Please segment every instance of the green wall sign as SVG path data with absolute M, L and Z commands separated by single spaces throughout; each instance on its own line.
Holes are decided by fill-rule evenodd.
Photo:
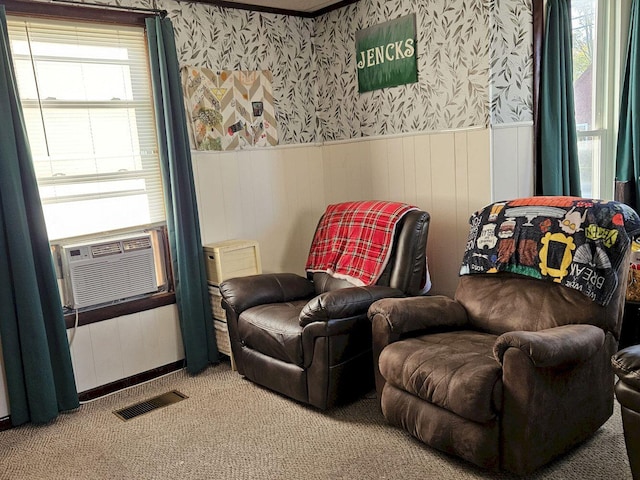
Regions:
M 418 82 L 416 54 L 416 18 L 414 13 L 377 25 L 356 32 L 356 54 L 358 74 L 358 84 L 360 93 L 388 87 Z

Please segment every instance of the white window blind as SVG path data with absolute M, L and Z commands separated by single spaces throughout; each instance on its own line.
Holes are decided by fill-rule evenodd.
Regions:
M 50 240 L 61 239 L 162 222 L 165 216 L 144 29 L 136 27 L 28 19 L 12 16 L 8 20 L 9 35 L 23 111 Z

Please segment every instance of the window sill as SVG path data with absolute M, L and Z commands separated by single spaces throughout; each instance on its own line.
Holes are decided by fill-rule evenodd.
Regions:
M 78 326 L 86 325 L 126 315 L 144 311 L 175 303 L 175 292 L 164 292 L 148 296 L 143 298 L 90 310 L 82 311 L 78 312 Z M 64 318 L 67 329 L 75 327 L 75 312 L 65 314 Z

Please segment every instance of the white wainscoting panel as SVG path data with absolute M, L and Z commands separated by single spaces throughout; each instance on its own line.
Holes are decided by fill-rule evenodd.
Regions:
M 95 364 L 92 346 L 90 324 L 73 329 L 68 329 L 67 333 L 70 343 L 71 354 L 77 392 L 83 392 L 91 389 L 100 385 L 97 380 Z
M 317 221 L 328 204 L 353 200 L 380 199 L 412 203 L 430 212 L 432 218 L 428 249 L 429 261 L 434 293 L 453 294 L 457 284 L 459 265 L 466 241 L 469 214 L 491 202 L 490 135 L 486 127 L 466 130 L 350 140 L 326 144 L 228 152 L 192 152 L 203 244 L 234 238 L 248 238 L 259 240 L 264 272 L 304 272 L 304 266 Z
M 82 392 L 159 367 L 181 360 L 184 356 L 176 305 L 169 305 L 154 309 L 78 327 L 74 336 L 73 329 L 68 330 L 68 339 L 72 339 L 71 352 L 77 391 Z
M 492 127 L 491 133 L 492 137 L 492 153 L 493 161 L 492 166 L 493 188 L 492 197 L 494 201 L 531 196 L 534 192 L 533 167 L 533 125 L 521 124 L 512 125 L 506 124 Z
M 314 145 L 245 150 L 236 152 L 192 152 L 196 190 L 203 244 L 229 239 L 242 238 L 258 240 L 260 247 L 263 272 L 294 272 L 303 274 L 308 251 L 317 222 L 326 205 L 322 147 Z
M 433 286 L 431 293 L 452 295 L 457 285 L 459 266 L 467 239 L 469 215 L 489 203 L 491 198 L 490 157 L 490 140 L 488 128 L 431 133 L 330 143 L 323 148 L 325 175 L 325 196 L 327 204 L 350 200 L 367 199 L 381 199 L 411 203 L 429 212 L 432 217 L 428 243 L 429 263 Z

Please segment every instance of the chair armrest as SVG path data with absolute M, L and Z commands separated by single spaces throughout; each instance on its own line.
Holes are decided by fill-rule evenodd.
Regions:
M 530 358 L 535 367 L 564 367 L 578 364 L 587 360 L 603 347 L 605 340 L 605 332 L 600 328 L 592 325 L 581 324 L 577 325 L 566 325 L 538 331 L 518 331 L 508 332 L 499 336 L 494 346 L 494 357 L 502 365 L 505 353 L 510 347 L 517 348 Z
M 621 381 L 636 390 L 640 392 L 640 345 L 634 345 L 623 349 L 616 353 L 612 358 L 612 365 L 615 373 Z
M 313 322 L 319 321 L 324 322 L 336 319 L 343 319 L 359 315 L 365 315 L 372 303 L 383 298 L 394 297 L 396 298 L 404 296 L 403 292 L 395 288 L 383 286 L 369 286 L 365 287 L 351 287 L 334 290 L 324 293 L 310 300 L 302 310 L 299 317 L 300 325 L 305 326 Z
M 234 278 L 224 281 L 220 285 L 220 292 L 225 302 L 238 315 L 249 308 L 259 305 L 297 300 L 309 298 L 315 294 L 313 283 L 301 276 L 291 273 L 273 273 Z
M 412 332 L 422 331 L 430 329 L 448 327 L 457 328 L 464 327 L 468 322 L 466 310 L 456 301 L 448 297 L 439 295 L 440 296 L 430 296 L 412 297 L 400 299 L 385 299 L 375 302 L 370 308 L 368 314 L 370 320 L 375 323 L 381 322 L 380 327 L 388 330 L 396 336 L 402 336 Z
M 457 301 L 445 296 L 424 296 L 398 299 L 381 299 L 370 306 L 368 316 L 372 324 L 372 346 L 374 365 L 374 375 L 378 401 L 380 400 L 386 382 L 379 369 L 379 358 L 382 351 L 386 346 L 399 340 L 403 337 L 415 333 L 431 329 L 453 328 L 466 326 L 468 320 L 466 311 Z

